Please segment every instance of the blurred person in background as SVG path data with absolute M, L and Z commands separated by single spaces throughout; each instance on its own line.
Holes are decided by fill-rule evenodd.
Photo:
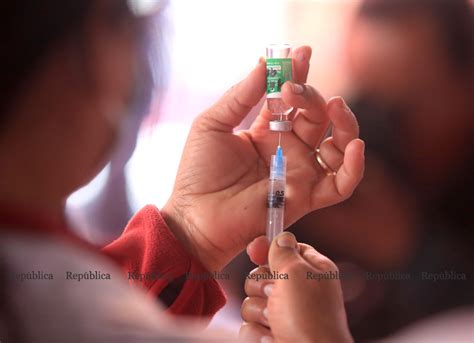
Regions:
M 126 176 L 126 167 L 135 150 L 142 123 L 147 119 L 147 123 L 151 124 L 158 120 L 162 95 L 168 81 L 168 71 L 164 68 L 159 68 L 167 63 L 166 34 L 167 6 L 161 6 L 159 13 L 154 14 L 154 19 L 147 22 L 147 29 L 148 43 L 143 57 L 141 72 L 136 75 L 134 97 L 128 109 L 128 115 L 124 117 L 121 127 L 120 134 L 114 147 L 108 165 L 103 171 L 105 175 L 102 187 L 98 187 L 100 192 L 93 192 L 94 185 L 87 186 L 79 190 L 80 201 L 77 201 L 77 192 L 72 194 L 68 199 L 66 206 L 66 216 L 70 227 L 82 237 L 91 242 L 98 245 L 105 245 L 119 237 L 133 213 Z M 150 110 L 152 104 L 157 104 L 157 108 Z M 100 178 L 98 175 L 91 183 Z M 158 114 L 152 115 L 147 115 L 151 112 Z
M 91 180 L 108 162 L 135 105 L 145 102 L 152 92 L 147 86 L 149 36 L 147 29 L 152 13 L 134 5 L 138 1 L 112 0 L 23 0 L 0 2 L 0 162 L 0 338 L 2 342 L 103 341 L 159 339 L 165 341 L 211 339 L 211 335 L 196 337 L 192 329 L 206 321 L 225 304 L 225 295 L 211 273 L 219 271 L 265 229 L 269 158 L 275 152 L 277 137 L 267 129 L 272 114 L 264 107 L 249 130 L 233 133 L 234 129 L 265 94 L 265 60 L 261 58 L 247 78 L 232 88 L 215 104 L 195 119 L 184 150 L 173 192 L 167 204 L 160 210 L 150 204 L 135 214 L 120 237 L 101 249 L 79 238 L 68 228 L 64 213 L 65 201 L 71 193 Z M 311 52 L 309 46 L 294 49 L 294 83 L 285 83 L 282 90 L 283 99 L 296 109 L 293 132 L 285 134 L 283 147 L 288 156 L 286 226 L 311 211 L 335 204 L 349 197 L 362 178 L 364 167 L 364 143 L 360 140 L 357 120 L 342 98 L 336 97 L 326 102 L 312 86 L 305 85 Z M 316 162 L 315 151 L 318 146 L 334 173 L 330 174 Z M 285 324 L 286 318 L 274 317 L 272 329 Z M 159 1 L 144 1 L 157 11 L 163 4 Z M 319 145 L 332 123 L 332 136 Z M 316 308 L 318 299 L 305 299 Z M 307 323 L 296 321 L 296 328 Z M 193 320 L 182 324 L 183 317 Z M 274 302 L 282 304 L 283 298 Z
M 363 271 L 405 273 L 412 277 L 408 280 L 368 280 L 365 276 L 358 280 L 343 281 L 351 330 L 358 341 L 382 337 L 422 318 L 449 310 L 474 304 L 473 263 L 474 229 L 472 204 L 474 167 L 473 40 L 472 3 L 466 0 L 367 0 L 362 2 L 349 32 L 347 48 L 352 86 L 351 107 L 360 114 L 361 136 L 367 143 L 367 162 L 366 177 L 350 201 L 305 217 L 293 227 L 300 240 L 317 245 L 322 252 L 337 257 L 341 269 L 365 275 Z M 422 277 L 422 272 L 449 275 L 448 279 L 435 282 Z M 316 225 L 318 230 L 307 230 Z

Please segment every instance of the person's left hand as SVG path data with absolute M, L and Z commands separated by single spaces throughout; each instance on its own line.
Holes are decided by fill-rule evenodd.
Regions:
M 164 218 L 176 236 L 192 254 L 199 258 L 203 265 L 210 271 L 220 270 L 254 238 L 264 233 L 267 213 L 266 204 L 270 156 L 275 154 L 278 134 L 269 130 L 268 123 L 274 118 L 265 106 L 250 129 L 234 133 L 233 130 L 264 95 L 266 68 L 263 57 L 247 78 L 232 88 L 213 106 L 195 119 L 185 146 L 172 195 L 162 211 Z M 281 89 L 284 102 L 295 108 L 292 132 L 282 133 L 282 147 L 287 159 L 287 174 L 285 220 L 285 228 L 304 215 L 314 210 L 340 202 L 350 196 L 362 177 L 364 168 L 364 144 L 358 137 L 359 131 L 356 119 L 340 96 L 327 101 L 312 87 L 304 84 L 308 73 L 311 50 L 308 46 L 293 50 L 293 67 L 294 83 L 286 82 Z M 337 173 L 331 176 L 317 164 L 314 152 L 317 147 L 328 166 Z M 331 122 L 332 136 L 323 140 Z
M 247 247 L 247 252 L 251 260 L 258 263 L 268 263 L 268 267 L 261 266 L 253 270 L 245 282 L 245 292 L 248 296 L 244 301 L 241 308 L 241 314 L 244 321 L 239 333 L 240 338 L 245 342 L 324 342 L 352 343 L 353 339 L 348 327 L 338 269 L 334 262 L 317 251 L 310 245 L 298 243 L 294 235 L 287 231 L 276 236 L 270 246 L 265 236 L 258 237 Z M 284 277 L 271 277 L 278 274 Z

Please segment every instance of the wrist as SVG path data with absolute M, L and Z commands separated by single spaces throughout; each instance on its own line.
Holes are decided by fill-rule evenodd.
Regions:
M 221 270 L 223 266 L 218 263 L 219 259 L 217 255 L 209 242 L 205 242 L 198 229 L 194 225 L 192 221 L 185 217 L 181 211 L 174 205 L 172 200 L 170 199 L 160 212 L 164 220 L 175 237 L 180 243 L 186 252 L 198 260 L 207 271 L 212 272 Z

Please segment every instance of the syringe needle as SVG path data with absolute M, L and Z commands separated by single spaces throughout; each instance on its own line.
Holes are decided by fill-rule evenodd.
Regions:
M 278 146 L 281 146 L 281 132 L 279 132 L 278 137 Z

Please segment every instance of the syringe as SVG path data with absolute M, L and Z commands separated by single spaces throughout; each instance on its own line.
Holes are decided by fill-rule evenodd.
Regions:
M 269 186 L 267 201 L 268 213 L 266 234 L 269 241 L 271 242 L 275 236 L 276 236 L 284 230 L 284 220 L 285 198 L 286 170 L 286 158 L 283 154 L 282 148 L 279 144 L 276 151 L 276 155 L 271 155 Z

